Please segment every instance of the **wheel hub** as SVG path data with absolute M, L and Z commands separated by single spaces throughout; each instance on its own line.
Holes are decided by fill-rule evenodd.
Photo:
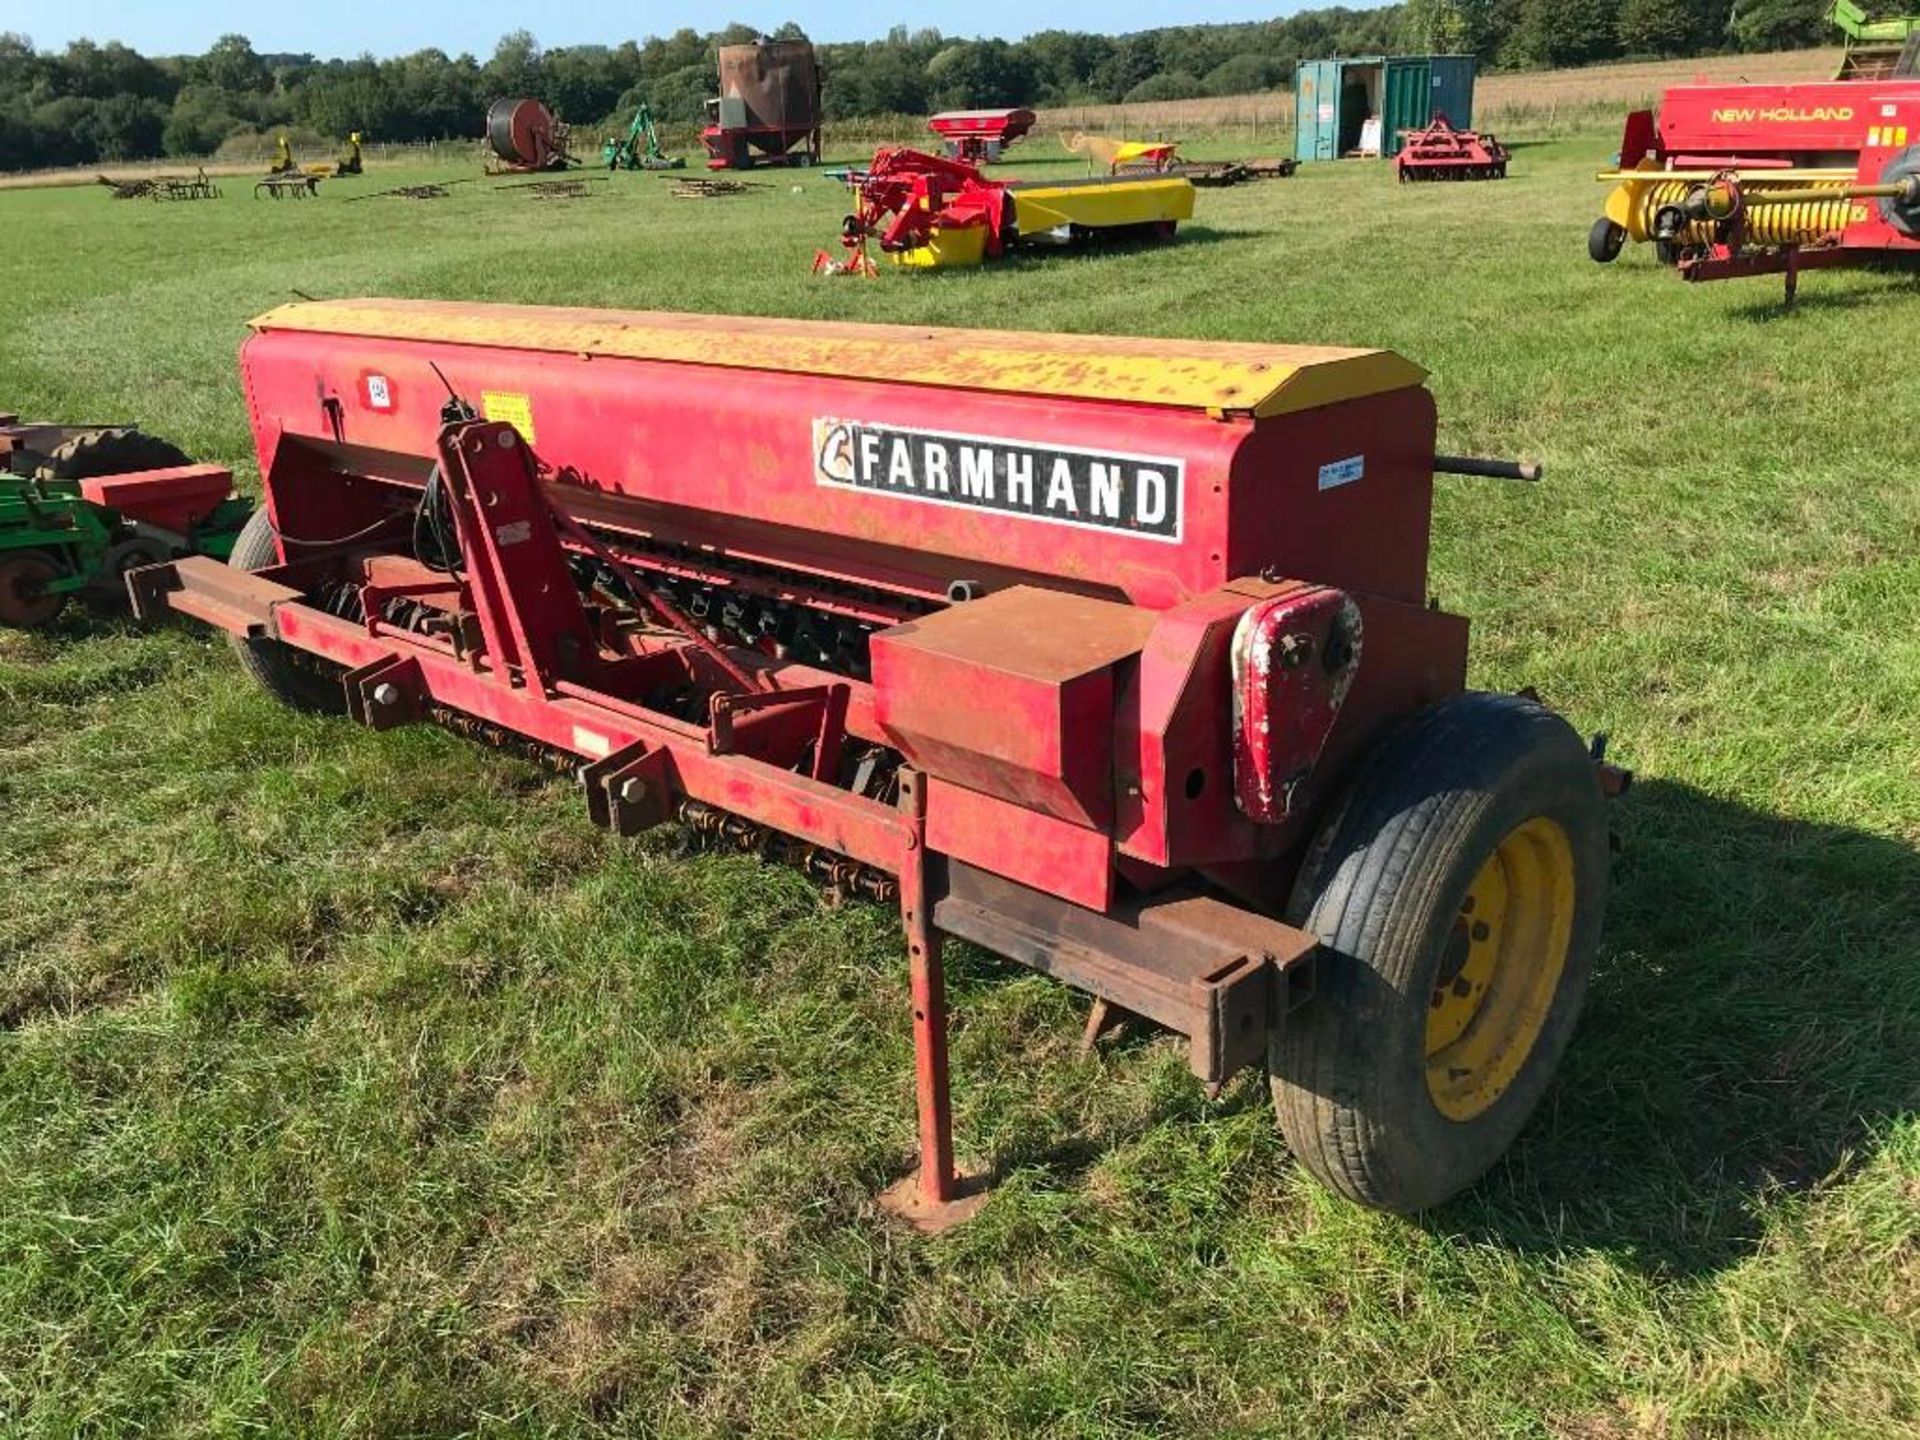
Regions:
M 1425 1066 L 1429 1093 L 1440 1112 L 1455 1121 L 1468 1121 L 1487 1111 L 1511 1085 L 1536 1045 L 1556 994 L 1570 945 L 1575 896 L 1571 845 L 1564 830 L 1553 820 L 1538 816 L 1511 830 L 1482 865 L 1464 896 L 1436 968 L 1425 1030 Z
M 29 628 L 48 623 L 64 605 L 65 595 L 49 591 L 48 585 L 58 577 L 58 569 L 41 555 L 29 553 L 0 558 L 0 625 L 18 628 Z

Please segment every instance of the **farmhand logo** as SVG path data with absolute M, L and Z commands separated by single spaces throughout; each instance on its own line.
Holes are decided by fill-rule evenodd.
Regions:
M 812 421 L 816 484 L 1165 541 L 1181 538 L 1184 460 L 821 417 Z

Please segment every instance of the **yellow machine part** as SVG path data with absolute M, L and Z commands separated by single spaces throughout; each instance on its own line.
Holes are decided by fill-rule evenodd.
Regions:
M 1023 236 L 1034 236 L 1069 225 L 1091 230 L 1184 221 L 1193 217 L 1195 191 L 1190 181 L 1181 177 L 1095 182 L 1064 182 L 1058 185 L 1025 186 L 1010 193 L 1017 230 Z
M 1171 141 L 1127 141 L 1106 136 L 1076 133 L 1064 141 L 1065 148 L 1110 171 L 1122 166 L 1135 165 L 1165 157 L 1170 158 L 1177 147 Z
M 1165 142 L 1122 142 L 1116 147 L 1110 164 L 1116 166 L 1135 164 L 1152 158 L 1164 153 L 1168 148 Z
M 392 299 L 352 299 L 287 303 L 249 322 L 256 332 L 292 331 L 455 346 L 483 346 L 596 359 L 604 357 L 1015 394 L 1190 409 L 1216 415 L 1277 416 L 1423 384 L 1427 372 L 1393 352 L 1333 347 L 949 329 L 771 318 Z
M 1181 177 L 1071 182 L 1018 188 L 1010 193 L 1015 228 L 1021 237 L 1033 238 L 1070 226 L 1091 230 L 1175 223 L 1192 217 L 1195 192 L 1191 182 Z M 953 267 L 979 264 L 985 257 L 988 234 L 984 225 L 955 228 L 935 228 L 929 244 L 892 254 L 894 263 L 915 268 Z
M 918 268 L 954 267 L 980 264 L 984 258 L 988 233 L 984 224 L 957 228 L 935 227 L 927 245 L 893 253 L 890 258 L 898 265 Z
M 1768 190 L 1833 189 L 1836 199 L 1776 206 L 1758 205 L 1749 211 L 1745 233 L 1751 242 L 1766 245 L 1805 243 L 1846 227 L 1860 217 L 1858 206 L 1839 193 L 1859 178 L 1851 170 L 1782 170 L 1743 175 L 1733 172 L 1749 199 L 1764 199 Z M 1605 203 L 1605 216 L 1624 229 L 1632 241 L 1643 243 L 1654 239 L 1655 218 L 1662 209 L 1680 203 L 1696 186 L 1716 179 L 1724 172 L 1648 170 L 1604 173 L 1599 178 L 1616 182 Z M 1704 244 L 1712 241 L 1711 227 L 1696 223 L 1676 237 L 1683 244 Z
M 1859 202 L 1844 198 L 1828 201 L 1800 202 L 1759 207 L 1749 210 L 1743 231 L 1749 242 L 1762 245 L 1806 244 L 1843 230 L 1857 221 L 1867 219 L 1868 209 Z

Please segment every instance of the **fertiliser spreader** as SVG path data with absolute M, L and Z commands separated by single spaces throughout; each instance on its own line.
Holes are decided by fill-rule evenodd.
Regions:
M 1530 699 L 1465 691 L 1468 622 L 1429 603 L 1427 563 L 1434 472 L 1499 473 L 1503 466 L 1435 458 L 1435 410 L 1418 367 L 1385 352 L 363 299 L 289 305 L 257 320 L 241 361 L 267 502 L 226 566 L 196 558 L 138 571 L 129 582 L 144 613 L 171 607 L 231 631 L 247 669 L 283 701 L 384 727 L 429 720 L 559 757 L 576 770 L 591 816 L 621 835 L 673 820 L 713 839 L 793 862 L 839 891 L 900 905 L 907 940 L 918 1073 L 920 1168 L 889 1195 L 926 1226 L 958 1218 L 978 1197 L 954 1168 L 940 941 L 956 934 L 1180 1034 L 1202 1083 L 1266 1065 L 1284 1132 L 1311 1171 L 1348 1196 L 1401 1211 L 1433 1204 L 1469 1183 L 1509 1145 L 1546 1086 L 1579 1011 L 1604 905 L 1608 770 L 1561 719 Z
M 930 117 L 927 128 L 941 139 L 947 157 L 975 165 L 998 161 L 1005 149 L 1027 134 L 1036 122 L 1035 112 L 1025 108 L 999 108 L 940 112 Z

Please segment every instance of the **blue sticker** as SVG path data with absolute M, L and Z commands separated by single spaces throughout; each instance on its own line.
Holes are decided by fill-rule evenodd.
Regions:
M 1322 465 L 1318 473 L 1318 488 L 1322 491 L 1340 487 L 1360 480 L 1364 476 L 1365 458 L 1361 455 Z

